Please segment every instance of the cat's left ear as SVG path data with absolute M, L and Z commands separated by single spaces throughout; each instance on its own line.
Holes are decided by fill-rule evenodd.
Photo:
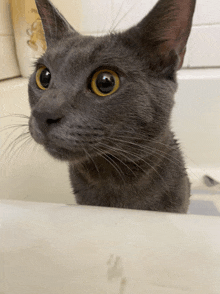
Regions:
M 49 0 L 35 0 L 39 15 L 40 15 L 45 35 L 45 40 L 46 38 L 47 45 L 53 45 L 53 43 L 61 39 L 67 35 L 71 33 L 72 34 L 78 34 L 60 13 Z
M 152 61 L 152 67 L 156 69 L 169 67 L 173 65 L 175 70 L 181 69 L 183 62 L 186 49 L 186 45 L 191 29 L 196 0 L 159 0 L 155 6 L 150 12 L 138 25 L 127 31 L 128 34 L 139 44 L 138 46 L 144 51 L 149 53 L 149 56 Z

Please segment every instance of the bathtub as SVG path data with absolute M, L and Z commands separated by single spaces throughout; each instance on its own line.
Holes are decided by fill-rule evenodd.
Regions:
M 16 116 L 6 116 L 10 114 L 30 114 L 27 98 L 27 79 L 19 78 L 0 82 L 0 126 L 1 130 L 0 137 L 0 200 L 0 231 L 1 235 L 0 248 L 0 293 L 9 294 L 34 294 L 67 293 L 82 294 L 91 293 L 95 294 L 112 293 L 126 294 L 131 293 L 164 293 L 196 293 L 203 294 L 220 292 L 220 217 L 220 151 L 220 69 L 184 70 L 178 73 L 179 87 L 175 99 L 175 106 L 172 117 L 172 127 L 184 153 L 188 172 L 192 185 L 191 202 L 188 215 L 117 209 L 77 206 L 71 191 L 66 164 L 54 160 L 32 141 L 23 141 L 19 136 L 27 131 L 27 126 L 9 129 L 12 125 L 27 124 L 27 119 Z M 18 138 L 17 143 L 13 144 L 14 138 Z

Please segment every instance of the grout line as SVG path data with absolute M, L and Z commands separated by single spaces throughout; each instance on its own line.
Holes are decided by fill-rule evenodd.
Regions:
M 220 26 L 220 22 L 218 23 L 211 23 L 207 24 L 209 23 L 199 24 L 193 24 L 192 28 L 193 27 L 202 27 L 206 26 L 207 27 L 216 26 Z
M 207 27 L 219 26 L 220 28 L 220 23 L 212 23 L 210 24 L 193 24 L 192 28 L 196 27 L 196 28 L 200 27 L 202 28 L 206 27 L 209 28 Z M 86 35 L 90 34 L 92 35 L 96 34 L 97 36 L 97 31 L 82 31 L 82 34 L 88 34 Z M 98 35 L 101 34 L 102 34 L 104 33 L 100 31 L 99 33 L 98 31 Z M 106 31 L 103 32 L 107 34 L 108 34 L 108 30 Z
M 201 69 L 205 70 L 208 69 L 206 70 L 213 69 L 220 69 L 220 66 L 203 66 L 199 67 L 185 66 L 186 67 L 182 67 L 182 69 L 193 70 L 198 70 L 196 69 L 200 70 Z

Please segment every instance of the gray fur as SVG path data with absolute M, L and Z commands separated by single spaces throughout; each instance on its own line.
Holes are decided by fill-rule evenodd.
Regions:
M 77 33 L 64 19 L 48 0 L 35 0 L 43 23 L 48 48 L 45 54 L 38 60 L 35 71 L 29 81 L 29 97 L 32 113 L 29 124 L 31 133 L 36 142 L 41 143 L 51 155 L 57 159 L 68 161 L 71 182 L 78 204 L 186 213 L 188 208 L 190 193 L 190 187 L 180 149 L 170 129 L 170 117 L 174 102 L 174 94 L 177 88 L 176 77 L 176 72 L 182 65 L 186 44 L 190 31 L 195 2 L 194 0 L 161 0 L 144 20 L 134 27 L 124 32 L 100 37 L 83 36 Z M 90 90 L 90 81 L 92 74 L 99 68 L 107 68 L 115 70 L 120 78 L 120 87 L 114 94 L 104 97 L 99 97 Z M 36 69 L 41 65 L 45 65 L 50 71 L 52 76 L 48 90 L 44 90 L 38 88 L 35 81 Z

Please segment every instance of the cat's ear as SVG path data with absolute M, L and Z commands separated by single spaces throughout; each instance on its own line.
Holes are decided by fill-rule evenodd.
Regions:
M 159 61 L 161 66 L 169 66 L 169 63 L 174 63 L 176 54 L 176 70 L 180 69 L 183 63 L 186 48 L 186 44 L 191 30 L 192 21 L 196 0 L 159 0 L 159 1 L 147 16 L 135 27 L 131 29 L 131 33 L 135 34 L 139 37 L 140 45 L 151 52 L 152 56 Z
M 45 35 L 45 40 L 46 38 L 47 45 L 53 45 L 53 42 L 59 40 L 68 34 L 78 34 L 72 27 L 65 19 L 49 0 L 35 0 L 39 15 L 40 15 Z

